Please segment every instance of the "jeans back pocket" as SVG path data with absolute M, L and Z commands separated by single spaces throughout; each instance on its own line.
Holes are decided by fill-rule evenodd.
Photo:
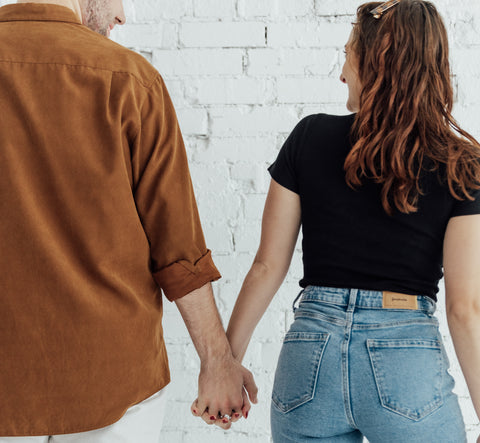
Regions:
M 272 395 L 273 404 L 282 412 L 286 413 L 313 399 L 315 391 L 319 369 L 323 354 L 330 335 L 329 333 L 290 332 L 286 334 L 280 354 L 276 371 Z
M 443 359 L 442 355 L 441 344 L 438 340 L 422 339 L 367 339 L 367 346 L 380 400 L 383 407 L 415 421 L 420 420 L 436 410 L 443 404 L 442 389 Z

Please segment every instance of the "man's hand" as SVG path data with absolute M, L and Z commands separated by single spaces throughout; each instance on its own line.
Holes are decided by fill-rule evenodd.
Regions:
M 215 424 L 224 429 L 229 429 L 233 423 L 239 420 L 242 416 L 246 418 L 251 407 L 250 401 L 254 403 L 258 403 L 257 396 L 258 390 L 251 373 L 232 357 L 207 363 L 202 366 L 199 378 L 199 396 L 194 402 L 191 407 L 193 415 L 200 417 L 208 424 Z
M 175 301 L 189 332 L 201 361 L 201 368 L 199 376 L 199 387 L 198 398 L 192 406 L 192 413 L 203 418 L 209 424 L 218 423 L 222 428 L 227 429 L 231 426 L 231 422 L 237 420 L 242 416 L 247 417 L 251 406 L 250 401 L 257 403 L 257 389 L 252 374 L 239 363 L 233 356 L 214 299 L 210 283 L 180 298 Z

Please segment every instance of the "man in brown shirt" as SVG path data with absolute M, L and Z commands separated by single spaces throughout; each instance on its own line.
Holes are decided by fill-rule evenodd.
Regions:
M 121 0 L 53 0 L 21 2 L 0 8 L 0 324 L 0 436 L 46 436 L 77 433 L 105 427 L 119 420 L 127 409 L 162 389 L 170 380 L 161 322 L 162 308 L 161 289 L 168 299 L 177 303 L 201 360 L 197 408 L 219 422 L 221 415 L 241 414 L 245 386 L 255 400 L 256 388 L 250 373 L 233 359 L 213 298 L 210 282 L 220 277 L 205 245 L 187 165 L 187 159 L 175 112 L 161 76 L 144 58 L 105 38 L 114 25 L 125 22 Z

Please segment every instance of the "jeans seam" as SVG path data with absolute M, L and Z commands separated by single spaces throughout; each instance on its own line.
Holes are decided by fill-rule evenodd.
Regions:
M 312 318 L 328 322 L 329 323 L 340 326 L 344 326 L 345 325 L 345 321 L 334 317 L 323 315 L 324 314 L 315 313 L 300 311 L 299 313 L 298 309 L 295 315 L 295 319 L 300 318 Z
M 393 322 L 383 323 L 361 324 L 356 324 L 352 325 L 352 330 L 360 330 L 377 329 L 394 327 L 399 326 L 405 326 L 418 324 L 423 325 L 427 325 L 438 326 L 438 321 L 434 318 L 436 320 L 426 319 L 402 320 Z M 333 324 L 341 326 L 345 326 L 345 320 L 337 318 L 331 316 L 327 316 L 323 314 L 311 312 L 306 312 L 297 307 L 295 314 L 295 319 L 303 317 L 306 318 L 312 318 L 321 320 Z
M 358 290 L 353 288 L 350 292 L 350 297 L 348 307 L 346 313 L 346 320 L 344 329 L 345 333 L 344 340 L 342 344 L 342 359 L 343 385 L 344 407 L 348 423 L 355 429 L 358 429 L 354 419 L 351 404 L 350 382 L 349 377 L 349 360 L 348 355 L 353 323 L 354 321 L 353 316 L 353 312 L 355 308 L 355 302 Z
M 353 325 L 353 330 L 360 330 L 377 329 L 397 327 L 401 326 L 420 325 L 428 325 L 436 327 L 438 326 L 438 323 L 425 319 L 426 320 L 418 319 L 413 320 L 407 320 L 385 323 L 360 324 Z

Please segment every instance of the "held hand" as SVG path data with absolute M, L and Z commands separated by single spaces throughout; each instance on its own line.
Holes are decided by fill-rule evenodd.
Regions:
M 199 395 L 192 405 L 191 409 L 193 415 L 201 417 L 208 424 L 215 424 L 224 429 L 229 429 L 232 423 L 238 420 L 243 416 L 247 418 L 251 407 L 250 400 L 257 404 L 257 390 L 252 374 L 230 355 L 224 358 L 212 360 L 202 365 L 199 377 Z
M 248 416 L 248 412 L 251 406 L 247 394 L 245 390 L 243 391 L 244 401 L 244 405 L 240 412 L 233 411 L 231 416 L 226 415 L 222 417 L 215 418 L 206 411 L 200 416 L 206 423 L 210 425 L 214 424 L 222 429 L 227 430 L 231 427 L 231 424 L 237 422 L 243 415 L 246 419 Z M 191 407 L 192 414 L 195 416 L 199 416 L 198 408 L 197 404 L 198 400 L 197 398 L 193 403 Z

